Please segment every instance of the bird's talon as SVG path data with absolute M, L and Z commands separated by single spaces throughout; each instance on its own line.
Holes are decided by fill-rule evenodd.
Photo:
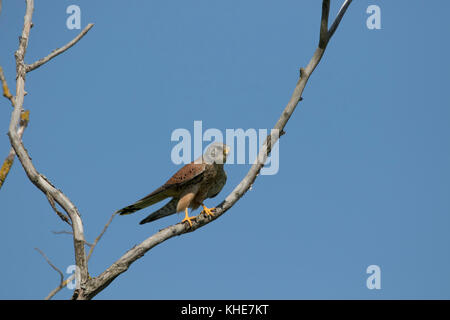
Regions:
M 212 211 L 217 209 L 215 208 L 207 208 L 206 206 L 202 205 L 203 207 L 203 209 L 201 213 L 205 213 L 208 216 L 214 216 L 213 212 Z
M 183 223 L 187 221 L 189 224 L 191 228 L 192 226 L 191 218 L 186 219 L 186 218 L 182 220 L 182 224 Z
M 186 211 L 185 217 L 182 221 L 182 223 L 186 222 L 186 221 L 188 222 L 190 227 L 192 227 L 192 222 L 190 221 L 196 218 L 196 216 L 192 217 L 189 217 L 187 213 L 187 208 Z

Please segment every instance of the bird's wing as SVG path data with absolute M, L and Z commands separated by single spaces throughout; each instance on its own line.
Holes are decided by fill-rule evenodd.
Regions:
M 177 204 L 179 200 L 178 198 L 173 198 L 172 200 L 168 202 L 165 206 L 154 212 L 141 221 L 140 224 L 144 224 L 161 218 L 176 213 L 176 210 Z
M 162 186 L 143 198 L 133 204 L 116 211 L 121 215 L 131 214 L 139 210 L 154 204 L 167 198 L 172 196 L 176 196 L 188 186 L 196 183 L 202 180 L 205 169 L 205 164 L 202 163 L 198 164 L 193 162 L 184 166 L 178 171 Z
M 227 177 L 226 173 L 223 169 L 223 168 L 219 171 L 214 184 L 212 188 L 209 190 L 208 194 L 208 198 L 213 198 L 217 196 L 221 191 L 226 183 L 227 179 Z

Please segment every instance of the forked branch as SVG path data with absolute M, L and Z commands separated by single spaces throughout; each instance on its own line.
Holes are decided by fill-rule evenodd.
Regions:
M 74 45 L 85 36 L 90 29 L 95 25 L 91 23 L 90 22 L 81 32 L 81 33 L 68 43 L 62 47 L 54 50 L 48 55 L 45 57 L 31 64 L 27 65 L 26 66 L 26 72 L 29 72 L 38 68 L 47 62 L 64 52 L 70 48 Z

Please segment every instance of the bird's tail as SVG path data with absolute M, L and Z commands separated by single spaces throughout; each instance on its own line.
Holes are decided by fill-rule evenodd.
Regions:
M 121 215 L 126 215 L 130 214 L 154 204 L 167 198 L 168 196 L 164 189 L 160 188 L 143 198 L 139 200 L 133 204 L 123 208 L 115 212 Z
M 172 199 L 172 200 L 168 202 L 165 206 L 154 212 L 141 221 L 140 224 L 144 224 L 161 218 L 172 214 L 176 213 L 176 209 L 177 205 L 179 199 L 175 198 Z

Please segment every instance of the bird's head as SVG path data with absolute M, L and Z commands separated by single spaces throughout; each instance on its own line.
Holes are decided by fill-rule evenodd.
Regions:
M 227 156 L 230 150 L 229 146 L 223 143 L 219 142 L 215 142 L 208 146 L 208 147 L 204 155 L 203 154 L 203 158 L 205 162 L 210 164 L 214 163 L 219 164 L 223 164 L 226 162 Z

